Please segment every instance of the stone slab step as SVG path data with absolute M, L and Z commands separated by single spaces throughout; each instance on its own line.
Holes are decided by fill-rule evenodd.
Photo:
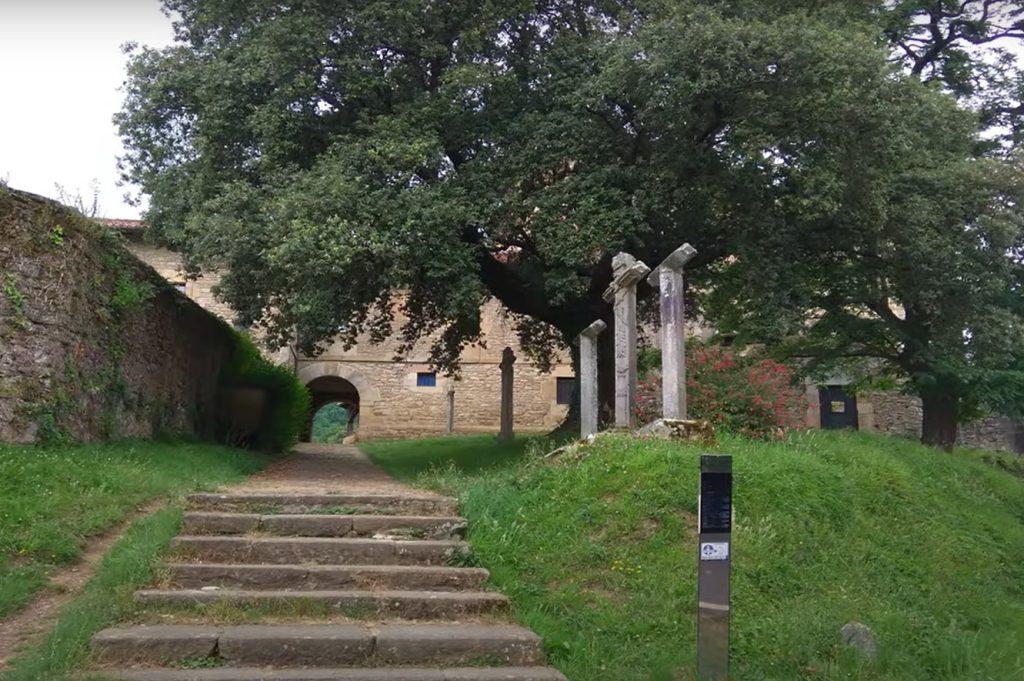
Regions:
M 224 563 L 277 564 L 389 565 L 444 565 L 455 552 L 467 550 L 468 544 L 451 540 L 392 540 L 349 538 L 327 538 L 315 537 L 281 538 L 218 536 L 180 536 L 173 540 L 171 546 L 176 554 L 191 560 Z
M 221 663 L 238 666 L 268 666 L 282 668 L 405 665 L 456 665 L 486 659 L 500 665 L 531 666 L 545 663 L 541 639 L 531 631 L 513 625 L 415 624 L 411 625 L 383 625 L 372 627 L 356 625 L 255 625 L 216 627 L 179 625 L 145 626 L 106 629 L 93 636 L 92 651 L 98 661 L 119 664 L 145 664 L 168 665 L 187 658 L 211 658 Z
M 337 589 L 462 590 L 483 588 L 489 576 L 488 570 L 479 568 L 373 565 L 345 566 L 202 564 L 171 563 L 163 566 L 168 585 L 178 588 L 200 589 L 204 587 L 215 586 L 223 588 L 332 590 Z
M 500 667 L 494 668 L 476 667 L 439 669 L 405 668 L 332 669 L 279 670 L 254 668 L 232 668 L 177 670 L 105 670 L 102 676 L 119 681 L 567 681 L 565 676 L 552 667 Z
M 190 508 L 226 511 L 234 511 L 265 514 L 280 513 L 299 514 L 313 511 L 338 515 L 396 513 L 416 515 L 458 515 L 457 501 L 453 498 L 430 496 L 371 495 L 339 494 L 216 494 L 204 493 L 187 496 Z
M 289 606 L 301 603 L 312 603 L 333 611 L 339 611 L 354 616 L 371 614 L 380 617 L 396 617 L 404 619 L 453 619 L 467 615 L 504 612 L 508 607 L 508 600 L 504 595 L 492 592 L 472 591 L 453 592 L 447 591 L 348 590 L 302 591 L 278 590 L 243 590 L 222 589 L 213 591 L 199 590 L 141 590 L 135 592 L 135 601 L 142 605 L 166 605 L 179 606 L 221 604 L 244 607 Z
M 467 521 L 457 516 L 360 515 L 288 514 L 274 514 L 270 515 L 200 511 L 194 511 L 184 514 L 182 532 L 193 535 L 229 535 L 262 532 L 284 536 L 339 537 L 385 534 L 395 538 L 414 539 L 452 539 L 464 536 Z

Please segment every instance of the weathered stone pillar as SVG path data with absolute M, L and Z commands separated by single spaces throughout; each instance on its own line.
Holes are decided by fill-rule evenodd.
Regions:
M 599 412 L 598 355 L 598 337 L 607 327 L 604 321 L 597 320 L 586 328 L 577 338 L 577 343 L 580 349 L 580 361 L 581 435 L 584 439 L 598 432 Z
M 637 343 L 636 284 L 649 274 L 650 268 L 627 253 L 620 253 L 613 258 L 613 281 L 602 297 L 614 305 L 615 358 L 615 423 L 617 427 L 632 428 L 635 420 L 635 402 L 637 378 Z
M 446 392 L 445 415 L 445 430 L 446 434 L 452 434 L 454 431 L 454 421 L 455 415 L 454 410 L 455 384 L 449 383 Z
M 660 291 L 661 350 L 662 364 L 663 417 L 667 419 L 687 419 L 686 392 L 684 283 L 683 268 L 698 252 L 689 244 L 684 243 L 664 260 L 650 275 L 647 282 Z
M 509 346 L 503 349 L 501 365 L 501 424 L 498 439 L 503 442 L 512 440 L 514 436 L 513 423 L 513 368 L 516 358 L 513 351 Z

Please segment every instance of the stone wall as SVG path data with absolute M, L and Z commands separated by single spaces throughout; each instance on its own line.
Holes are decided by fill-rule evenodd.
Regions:
M 222 361 L 232 345 L 230 328 L 178 292 L 168 281 L 129 253 L 119 237 L 49 200 L 0 188 L 0 441 L 26 442 L 65 436 L 86 440 L 114 437 L 148 437 L 158 431 L 184 432 L 211 436 L 217 417 L 217 381 Z
M 922 427 L 922 408 L 919 398 L 892 391 L 877 391 L 858 394 L 858 409 L 861 414 L 870 413 L 871 417 L 867 424 L 862 417 L 862 429 L 893 435 L 917 439 L 921 437 Z M 1017 444 L 1017 426 L 1011 419 L 995 416 L 960 425 L 958 439 L 958 445 L 1013 452 L 1020 450 Z

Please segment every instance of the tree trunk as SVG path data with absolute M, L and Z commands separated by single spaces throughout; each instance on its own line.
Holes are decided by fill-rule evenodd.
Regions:
M 929 391 L 921 395 L 923 413 L 922 418 L 922 442 L 927 445 L 940 447 L 946 451 L 951 451 L 956 443 L 958 431 L 958 401 L 956 397 L 946 392 L 938 391 Z

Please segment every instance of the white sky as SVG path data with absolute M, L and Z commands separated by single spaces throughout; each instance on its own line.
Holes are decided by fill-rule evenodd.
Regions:
M 11 187 L 55 198 L 55 181 L 73 194 L 80 191 L 84 199 L 91 199 L 91 182 L 99 182 L 101 215 L 123 218 L 139 217 L 139 210 L 123 203 L 125 188 L 117 186 L 116 159 L 122 148 L 111 118 L 121 108 L 122 96 L 119 89 L 124 79 L 126 59 L 119 47 L 127 41 L 163 47 L 172 41 L 171 21 L 161 13 L 159 0 L 0 0 L 0 175 Z

